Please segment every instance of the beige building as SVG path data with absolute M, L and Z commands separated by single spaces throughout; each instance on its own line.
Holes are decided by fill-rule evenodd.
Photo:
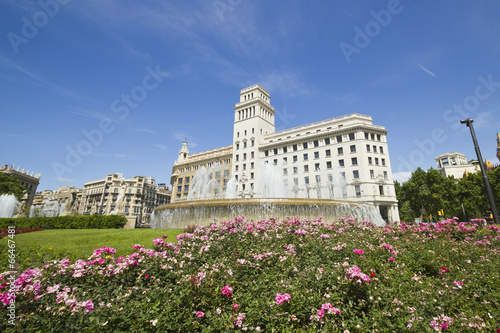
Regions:
M 20 172 L 20 167 L 18 166 L 16 171 L 15 166 L 9 166 L 6 164 L 2 167 L 0 167 L 0 172 L 7 174 L 12 175 L 18 178 L 20 184 L 25 186 L 29 197 L 27 203 L 26 201 L 27 206 L 31 206 L 33 202 L 39 182 L 41 175 L 40 173 L 36 173 L 27 171 L 23 168 Z
M 437 169 L 439 171 L 446 177 L 452 176 L 455 178 L 459 179 L 463 178 L 466 174 L 471 173 L 479 172 L 480 170 L 479 163 L 476 161 L 471 161 L 471 163 L 468 163 L 465 155 L 457 152 L 442 154 L 436 157 Z
M 195 154 L 189 155 L 188 143 L 184 141 L 178 158 L 175 162 L 172 171 L 171 179 L 172 191 L 172 202 L 186 201 L 192 198 L 224 198 L 229 180 L 231 179 L 232 157 L 232 146 L 228 146 Z M 192 187 L 193 179 L 198 171 L 199 184 L 212 182 L 213 186 L 197 187 Z M 208 178 L 204 182 L 200 179 L 204 177 Z
M 351 200 L 376 205 L 385 221 L 398 221 L 399 217 L 387 143 L 387 130 L 382 126 L 374 125 L 371 117 L 359 114 L 351 114 L 289 129 L 275 133 L 275 111 L 270 102 L 270 94 L 258 84 L 241 90 L 239 100 L 234 109 L 233 145 L 190 155 L 185 141 L 174 165 L 171 180 L 173 188 L 173 202 L 188 200 L 219 198 L 275 198 L 284 197 Z

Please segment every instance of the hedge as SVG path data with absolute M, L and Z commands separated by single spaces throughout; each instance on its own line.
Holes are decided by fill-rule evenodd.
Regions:
M 103 215 L 92 215 L 90 216 L 68 216 L 46 217 L 20 218 L 0 218 L 0 229 L 7 228 L 14 225 L 17 228 L 23 229 L 30 228 L 57 229 L 102 229 L 123 228 L 127 221 L 126 217 L 114 215 L 107 216 Z

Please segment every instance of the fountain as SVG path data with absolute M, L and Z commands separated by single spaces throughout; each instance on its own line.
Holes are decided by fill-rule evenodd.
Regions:
M 17 212 L 18 205 L 19 203 L 15 195 L 11 194 L 1 194 L 0 197 L 0 218 L 12 218 Z
M 41 205 L 33 205 L 30 207 L 29 216 L 30 218 L 35 217 L 53 217 L 62 215 L 65 208 L 65 203 L 59 204 L 59 202 L 55 200 L 44 200 Z
M 236 192 L 237 182 L 234 178 L 228 181 L 225 194 L 212 174 L 220 169 L 219 165 L 215 164 L 209 169 L 203 168 L 199 169 L 193 178 L 187 201 L 163 205 L 156 208 L 151 218 L 151 228 L 183 228 L 188 225 L 206 225 L 216 221 L 227 221 L 243 215 L 246 220 L 259 220 L 272 217 L 279 219 L 284 219 L 288 217 L 295 217 L 312 219 L 322 216 L 324 221 L 332 221 L 340 217 L 353 218 L 360 220 L 368 220 L 380 226 L 386 225 L 378 210 L 375 206 L 347 200 L 346 181 L 337 167 L 332 170 L 315 170 L 315 185 L 298 186 L 293 183 L 290 189 L 277 165 L 258 163 L 258 170 L 260 175 L 258 188 L 262 189 L 262 193 L 256 193 L 251 189 L 244 192 Z M 311 191 L 315 191 L 315 199 L 310 198 Z M 296 163 L 297 168 L 302 167 Z

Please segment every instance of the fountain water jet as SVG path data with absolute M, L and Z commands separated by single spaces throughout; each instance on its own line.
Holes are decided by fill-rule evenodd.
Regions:
M 0 197 L 0 218 L 10 218 L 14 216 L 17 212 L 18 205 L 19 203 L 15 195 L 11 194 L 1 194 Z

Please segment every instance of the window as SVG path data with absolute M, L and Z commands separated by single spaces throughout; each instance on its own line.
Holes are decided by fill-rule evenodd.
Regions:
M 254 162 L 251 162 L 250 166 L 252 170 L 253 168 L 254 170 Z
M 293 167 L 293 173 L 296 174 L 298 173 L 298 168 L 297 167 Z
M 315 163 L 315 171 L 320 171 L 320 163 Z
M 306 153 L 302 155 L 304 156 L 303 157 L 304 161 L 307 161 L 308 159 L 308 154 Z
M 177 192 L 181 192 L 182 190 L 182 186 L 178 186 L 177 188 Z
M 293 158 L 293 162 L 297 162 L 298 158 L 297 155 L 294 155 Z
M 307 143 L 303 143 L 303 149 L 307 149 L 308 147 L 308 143 L 306 142 Z
M 283 171 L 283 175 L 287 175 L 287 168 L 284 168 Z
M 332 168 L 332 164 L 331 161 L 327 161 L 326 164 L 327 169 L 331 169 Z
M 388 179 L 388 175 L 387 171 L 384 171 L 383 173 L 384 179 Z
M 374 178 L 375 177 L 374 174 L 374 170 L 370 170 L 370 178 Z
M 319 145 L 319 141 L 317 140 L 315 140 L 313 141 L 314 147 L 318 147 Z
M 331 155 L 331 150 L 329 149 L 325 151 L 325 153 L 326 157 L 330 157 Z
M 224 178 L 228 178 L 229 176 L 229 170 L 224 170 L 223 174 Z
M 294 185 L 296 185 L 297 187 L 298 183 L 298 178 L 294 178 L 293 181 L 294 181 Z
M 316 183 L 321 183 L 321 179 L 320 175 L 316 175 L 315 177 L 316 179 Z
M 314 157 L 315 159 L 319 159 L 319 152 L 314 152 Z
M 189 185 L 184 185 L 184 191 L 189 191 Z
M 346 176 L 345 172 L 340 172 L 340 175 L 343 180 L 346 180 Z
M 250 178 L 253 179 L 254 179 L 254 174 L 252 171 L 250 174 Z
M 238 151 L 239 147 L 239 143 L 236 144 L 236 148 Z
M 377 141 L 381 141 L 381 135 L 377 135 Z
M 371 134 L 371 140 L 375 140 L 375 135 L 373 134 Z
M 236 155 L 236 161 L 239 161 L 239 155 Z
M 243 160 L 246 160 L 246 153 L 243 153 Z
M 328 177 L 328 181 L 332 182 L 333 180 L 333 175 L 332 174 L 328 174 L 327 177 Z
M 360 185 L 355 185 L 355 192 L 356 196 L 361 196 L 361 192 Z
M 287 147 L 283 147 L 283 153 L 287 153 Z
M 353 178 L 355 179 L 359 179 L 359 171 L 357 170 L 353 170 Z
M 375 158 L 375 165 L 379 165 L 379 159 L 377 158 Z
M 379 193 L 380 195 L 384 195 L 384 191 L 383 186 L 379 186 Z
M 297 144 L 294 144 L 293 147 L 293 151 L 297 151 L 298 149 L 298 148 Z
M 373 145 L 373 150 L 376 154 L 377 152 L 377 146 Z
M 307 176 L 305 177 L 304 178 L 305 184 L 308 185 L 309 183 L 309 177 Z
M 247 143 L 246 140 L 243 144 L 243 148 L 247 148 Z
M 380 146 L 379 149 L 379 151 L 382 155 L 384 153 L 383 146 Z
M 381 162 L 383 166 L 387 165 L 385 163 L 385 159 L 383 158 L 382 157 Z
M 287 157 L 284 157 L 283 160 L 283 164 L 287 164 Z
M 341 155 L 343 154 L 343 149 L 344 148 L 340 147 L 336 150 L 338 150 L 338 154 Z
M 330 138 L 325 138 L 325 145 L 329 145 L 330 143 Z
M 340 160 L 339 161 L 339 165 L 340 167 L 344 167 L 344 160 L 342 159 Z
M 366 146 L 366 151 L 368 152 L 372 151 L 370 150 L 370 146 L 368 143 Z
M 238 165 L 235 165 L 235 171 L 238 171 Z
M 243 164 L 242 166 L 242 170 L 246 170 L 246 164 Z
M 276 155 L 278 154 L 278 150 L 276 147 L 273 151 L 275 156 Z
M 349 133 L 349 140 L 354 140 L 355 138 L 355 134 L 353 133 Z
M 365 132 L 364 135 L 366 140 L 370 139 L 369 138 L 369 134 Z
M 340 135 L 336 137 L 336 139 L 338 143 L 342 142 L 342 136 Z
M 369 165 L 373 165 L 372 161 L 372 157 L 368 157 L 368 163 Z
M 215 178 L 220 178 L 221 174 L 221 171 L 216 171 L 215 174 Z
M 251 159 L 255 158 L 254 157 L 254 153 L 252 150 L 251 155 Z
M 308 165 L 304 165 L 304 172 L 308 172 L 309 170 Z
M 351 159 L 352 165 L 354 165 L 354 166 L 358 164 L 357 159 L 356 157 L 352 158 Z
M 269 151 L 267 150 L 265 150 L 265 157 L 268 157 L 269 153 Z
M 276 159 L 273 160 L 273 165 L 277 165 L 278 164 L 278 160 Z
M 352 153 L 356 152 L 356 146 L 355 145 L 351 145 L 350 148 L 350 152 Z
M 255 140 L 251 140 L 251 145 L 253 148 L 255 141 Z

